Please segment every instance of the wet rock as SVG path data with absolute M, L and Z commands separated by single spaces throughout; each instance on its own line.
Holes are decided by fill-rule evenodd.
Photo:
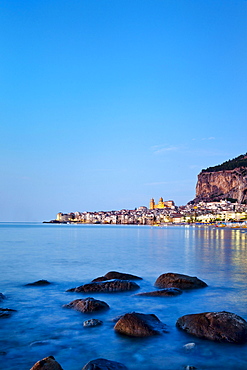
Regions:
M 207 284 L 201 280 L 196 277 L 193 277 L 186 275 L 175 273 L 166 273 L 159 276 L 155 283 L 155 286 L 161 288 L 169 288 L 173 287 L 174 288 L 178 288 L 183 290 L 185 289 L 189 289 L 202 288 L 207 286 Z
M 4 294 L 0 293 L 0 301 L 4 300 L 6 297 L 5 298 Z
M 82 370 L 128 370 L 126 366 L 118 362 L 100 358 L 98 359 L 96 359 L 89 362 L 84 366 Z
M 57 362 L 53 356 L 49 356 L 35 363 L 33 367 L 29 370 L 63 370 L 59 363 Z
M 198 369 L 196 367 L 189 365 L 188 364 L 185 368 L 185 370 L 193 370 Z
M 89 297 L 88 298 L 82 299 L 77 299 L 69 303 L 70 304 L 63 305 L 64 308 L 71 308 L 76 310 L 80 312 L 86 313 L 91 312 L 95 312 L 103 310 L 109 309 L 109 308 L 108 304 L 103 301 L 97 300 L 93 298 Z
M 96 319 L 90 319 L 83 322 L 83 324 L 84 327 L 93 327 L 102 325 L 104 323 L 100 320 Z
M 96 278 L 91 282 L 96 282 L 110 280 L 114 279 L 123 280 L 142 280 L 142 278 L 141 277 L 130 274 L 113 271 L 108 272 L 108 273 L 101 277 Z
M 117 280 L 113 280 L 102 282 L 94 282 L 87 284 L 74 288 L 67 290 L 69 292 L 81 292 L 85 293 L 92 292 L 105 292 L 109 293 L 114 292 L 131 291 L 141 288 L 136 283 L 131 281 L 125 280 L 121 280 L 115 279 Z
M 205 338 L 211 340 L 220 342 L 237 343 L 243 343 L 247 342 L 247 322 L 242 318 L 233 313 L 223 311 L 221 312 L 208 312 L 196 314 L 185 315 L 179 318 L 176 323 L 177 327 L 187 332 L 188 333 L 200 338 Z
M 194 343 L 188 343 L 183 346 L 183 347 L 186 351 L 190 351 L 194 349 L 196 346 L 196 344 Z
M 0 318 L 5 318 L 9 317 L 14 313 L 12 312 L 16 312 L 16 310 L 12 309 L 4 308 L 0 308 Z
M 25 286 L 44 286 L 52 284 L 46 280 L 38 280 L 38 281 L 31 283 L 26 284 Z
M 134 313 L 128 313 L 122 316 L 117 322 L 114 327 L 115 331 L 121 334 L 136 337 L 144 337 L 156 335 L 163 333 L 161 332 L 166 332 L 166 325 L 161 322 L 156 315 L 152 314 L 145 314 L 133 312 Z
M 136 296 L 142 296 L 163 297 L 176 296 L 182 294 L 182 290 L 177 288 L 167 288 L 165 289 L 149 292 L 138 293 L 134 295 Z

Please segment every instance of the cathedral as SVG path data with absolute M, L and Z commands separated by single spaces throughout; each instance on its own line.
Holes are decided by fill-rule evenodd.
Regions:
M 168 201 L 164 201 L 162 197 L 159 200 L 158 204 L 155 204 L 155 202 L 153 198 L 150 201 L 150 203 L 149 208 L 152 209 L 160 209 L 169 208 L 174 206 L 174 202 L 170 200 Z

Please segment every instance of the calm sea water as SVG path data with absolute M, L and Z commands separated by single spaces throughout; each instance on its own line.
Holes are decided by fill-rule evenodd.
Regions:
M 160 228 L 144 226 L 87 225 L 65 225 L 0 223 L 0 291 L 7 297 L 0 305 L 4 308 L 10 308 L 18 310 L 11 318 L 1 319 L 0 334 L 0 369 L 11 370 L 29 370 L 35 362 L 52 354 L 65 370 L 80 370 L 90 360 L 101 357 L 124 363 L 130 370 L 167 369 L 174 370 L 184 369 L 187 365 L 194 366 L 198 369 L 247 369 L 247 345 L 221 344 L 195 338 L 178 330 L 175 325 L 176 321 L 181 315 L 209 311 L 220 311 L 224 310 L 236 313 L 247 320 L 247 235 L 246 231 L 208 228 L 176 226 Z M 154 290 L 153 284 L 159 275 L 166 272 L 178 272 L 198 277 L 208 283 L 207 288 L 186 292 L 179 296 L 166 298 L 154 297 L 135 297 L 133 293 L 95 294 L 94 298 L 103 300 L 109 304 L 110 308 L 107 312 L 89 315 L 62 308 L 63 305 L 77 298 L 84 298 L 91 295 L 65 292 L 68 289 L 89 282 L 94 278 L 102 275 L 112 270 L 140 275 L 144 280 L 139 283 L 141 292 Z M 119 315 L 132 311 L 156 314 L 160 320 L 168 325 L 169 333 L 152 338 L 136 339 L 117 335 L 114 331 L 112 319 Z M 83 321 L 93 317 L 103 320 L 102 327 L 84 328 Z M 44 287 L 27 287 L 23 285 L 40 279 L 46 279 L 54 284 Z M 182 346 L 193 341 L 196 345 L 192 351 L 186 351 Z

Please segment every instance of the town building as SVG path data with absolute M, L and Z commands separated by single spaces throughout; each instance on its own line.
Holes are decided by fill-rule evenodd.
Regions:
M 166 201 L 164 201 L 162 197 L 159 200 L 158 204 L 155 204 L 155 202 L 153 198 L 150 201 L 149 209 L 159 209 L 170 208 L 174 207 L 174 202 L 172 200 Z

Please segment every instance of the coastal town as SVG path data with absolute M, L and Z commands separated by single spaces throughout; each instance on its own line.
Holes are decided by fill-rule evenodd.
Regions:
M 203 202 L 203 201 L 196 203 L 191 202 L 184 206 L 176 206 L 173 200 L 165 201 L 161 197 L 156 205 L 153 198 L 150 200 L 149 207 L 141 206 L 132 210 L 124 209 L 120 210 L 89 212 L 77 212 L 65 213 L 59 212 L 55 220 L 51 220 L 50 223 L 67 223 L 90 224 L 115 224 L 138 225 L 154 225 L 159 226 L 171 224 L 204 224 L 219 223 L 223 225 L 228 225 L 232 223 L 237 224 L 247 225 L 247 205 L 227 200 L 221 200 L 217 202 Z
M 171 224 L 215 224 L 218 226 L 241 227 L 247 227 L 247 152 L 233 159 L 216 166 L 204 169 L 199 173 L 196 188 L 196 195 L 194 199 L 183 206 L 176 206 L 173 200 L 164 201 L 162 196 L 156 204 L 153 197 L 149 203 L 149 207 L 145 206 L 141 206 L 131 210 L 127 209 L 107 211 L 58 213 L 55 220 L 48 221 L 51 223 L 67 223 L 90 224 L 111 224 L 144 225 L 159 226 Z

